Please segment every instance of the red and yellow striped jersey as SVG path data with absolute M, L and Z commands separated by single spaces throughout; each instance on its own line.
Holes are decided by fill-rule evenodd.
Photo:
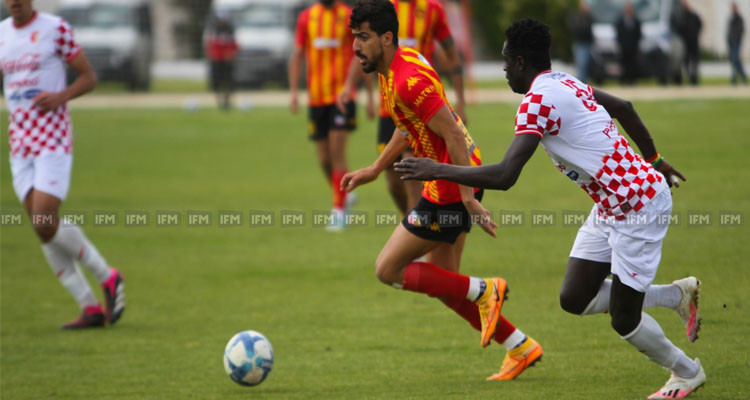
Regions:
M 441 41 L 450 36 L 451 32 L 448 25 L 445 10 L 438 0 L 412 0 L 408 1 L 398 0 L 391 0 L 395 7 L 399 22 L 399 46 L 415 49 L 421 54 L 432 64 L 433 60 L 435 40 Z M 390 115 L 384 104 L 385 99 L 381 98 L 380 109 L 380 117 L 386 117 Z
M 434 115 L 445 105 L 453 109 L 446 97 L 442 83 L 438 75 L 423 56 L 414 50 L 406 48 L 397 48 L 387 76 L 379 74 L 380 89 L 395 124 L 404 136 L 416 157 L 428 158 L 441 163 L 452 163 L 444 140 L 429 128 L 427 124 Z M 461 195 L 457 184 L 441 180 L 424 182 L 423 197 L 437 204 L 447 204 L 461 202 Z M 463 131 L 472 166 L 482 165 L 480 152 L 460 118 L 453 112 L 456 122 Z
M 337 2 L 331 7 L 326 7 L 320 3 L 316 3 L 303 11 L 298 18 L 295 36 L 295 45 L 304 49 L 306 55 L 307 77 L 307 86 L 310 106 L 317 106 L 330 105 L 335 103 L 336 96 L 344 84 L 353 55 L 353 38 L 349 24 L 351 8 L 343 3 Z

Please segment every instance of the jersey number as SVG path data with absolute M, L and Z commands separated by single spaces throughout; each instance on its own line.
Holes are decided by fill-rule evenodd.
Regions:
M 563 84 L 576 91 L 576 97 L 580 98 L 585 108 L 592 112 L 597 110 L 598 105 L 591 91 L 585 89 L 579 88 L 573 80 L 570 79 L 562 81 Z

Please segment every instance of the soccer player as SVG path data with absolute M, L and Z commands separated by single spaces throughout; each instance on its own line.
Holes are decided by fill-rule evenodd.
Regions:
M 434 46 L 435 40 L 439 43 L 444 52 L 452 83 L 456 93 L 456 105 L 455 110 L 466 124 L 463 72 L 463 67 L 448 24 L 445 10 L 438 0 L 392 0 L 399 19 L 399 28 L 398 37 L 400 46 L 414 49 L 425 57 L 432 66 L 435 50 Z M 422 184 L 418 182 L 402 181 L 389 165 L 385 172 L 388 189 L 397 207 L 402 215 L 415 206 L 421 197 Z M 393 135 L 396 128 L 381 92 L 380 100 L 378 133 L 377 140 L 378 154 L 381 153 Z M 341 93 L 343 103 L 350 94 L 354 79 L 351 72 Z M 403 157 L 413 157 L 411 151 L 407 149 Z
M 395 229 L 376 261 L 376 275 L 381 282 L 396 288 L 422 293 L 440 299 L 481 333 L 481 346 L 488 346 L 493 339 L 510 350 L 504 361 L 500 372 L 487 379 L 511 380 L 542 357 L 542 349 L 538 343 L 516 328 L 500 314 L 508 284 L 501 278 L 481 279 L 459 274 L 460 261 L 467 233 L 474 218 L 482 229 L 494 237 L 496 226 L 480 203 L 483 191 L 477 189 L 440 180 L 425 183 L 421 200 Z M 479 149 L 446 98 L 440 78 L 424 57 L 414 50 L 398 47 L 399 22 L 393 5 L 387 0 L 361 0 L 354 8 L 350 23 L 354 36 L 354 49 L 365 73 L 378 71 L 380 86 L 393 119 L 399 130 L 371 166 L 346 174 L 341 182 L 341 187 L 349 190 L 372 181 L 409 146 L 416 157 L 423 157 L 464 166 L 482 164 Z M 426 254 L 426 262 L 412 261 Z
M 534 19 L 523 19 L 512 24 L 506 31 L 506 41 L 502 52 L 507 79 L 512 91 L 525 95 L 515 118 L 515 135 L 501 163 L 473 168 L 434 163 L 429 160 L 405 160 L 396 164 L 396 171 L 403 174 L 405 179 L 441 179 L 476 187 L 507 190 L 514 185 L 523 167 L 540 143 L 562 173 L 587 192 L 595 203 L 588 218 L 580 229 L 572 248 L 561 290 L 560 302 L 563 309 L 574 314 L 587 315 L 609 311 L 612 327 L 624 339 L 651 360 L 673 372 L 664 387 L 648 398 L 683 398 L 705 383 L 706 376 L 698 359 L 692 360 L 667 339 L 658 322 L 641 309 L 657 306 L 672 308 L 680 314 L 691 342 L 697 338 L 700 322 L 697 305 L 699 282 L 694 276 L 676 281 L 670 285 L 651 285 L 660 261 L 662 242 L 667 230 L 672 207 L 669 185 L 679 186 L 679 179 L 685 180 L 684 176 L 658 154 L 649 132 L 630 102 L 590 87 L 568 74 L 550 70 L 550 28 Z M 612 118 L 617 119 L 645 156 L 637 154 L 618 130 Z
M 322 0 L 304 10 L 298 17 L 295 36 L 295 46 L 289 62 L 289 79 L 291 95 L 290 108 L 293 113 L 298 112 L 298 95 L 299 77 L 302 60 L 306 55 L 310 139 L 315 142 L 318 159 L 324 174 L 333 190 L 333 208 L 334 224 L 328 227 L 332 232 L 343 229 L 347 192 L 340 189 L 339 183 L 348 169 L 346 154 L 347 134 L 356 128 L 356 103 L 352 100 L 347 103 L 343 112 L 336 107 L 336 97 L 343 86 L 349 70 L 358 68 L 352 53 L 352 37 L 348 25 L 351 8 L 344 3 L 334 0 Z
M 42 250 L 50 266 L 64 287 L 69 291 L 83 311 L 80 317 L 61 327 L 69 329 L 103 326 L 107 321 L 112 325 L 120 318 L 125 307 L 123 275 L 109 265 L 77 225 L 59 221 L 59 209 L 69 190 L 72 162 L 72 128 L 66 102 L 93 89 L 96 84 L 96 76 L 81 48 L 75 41 L 70 26 L 61 18 L 35 11 L 30 0 L 4 0 L 11 16 L 0 23 L 0 66 L 4 83 L 4 91 L 10 115 L 9 133 L 10 147 L 10 162 L 14 189 L 29 215 L 34 229 L 42 243 Z M 98 302 L 77 263 L 84 265 L 102 285 L 106 302 L 106 311 Z M 64 62 L 68 63 L 79 75 L 67 88 Z

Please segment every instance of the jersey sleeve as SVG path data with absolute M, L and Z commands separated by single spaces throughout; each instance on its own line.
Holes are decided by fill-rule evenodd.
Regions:
M 435 8 L 436 18 L 434 26 L 434 36 L 437 40 L 442 41 L 451 35 L 451 32 L 448 24 L 447 17 L 445 10 L 442 5 L 438 3 Z
M 558 110 L 551 104 L 540 94 L 529 93 L 524 98 L 517 112 L 515 120 L 515 135 L 528 134 L 534 134 L 542 138 L 545 134 L 554 135 L 559 133 L 561 119 Z
M 307 9 L 299 15 L 296 26 L 295 35 L 295 44 L 297 47 L 304 48 L 306 44 L 307 40 L 307 25 L 309 13 Z
M 70 26 L 64 19 L 61 19 L 55 35 L 55 53 L 62 58 L 65 62 L 70 63 L 82 50 L 79 44 L 75 41 L 72 28 Z
M 398 86 L 397 91 L 399 97 L 405 104 L 412 111 L 426 124 L 430 121 L 433 116 L 446 104 L 435 85 L 429 77 L 421 73 L 407 79 Z

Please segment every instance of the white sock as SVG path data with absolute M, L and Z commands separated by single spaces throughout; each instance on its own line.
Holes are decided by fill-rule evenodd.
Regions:
M 486 284 L 484 280 L 479 278 L 470 277 L 470 285 L 467 293 L 466 298 L 471 301 L 475 301 L 479 299 L 479 297 L 483 294 L 486 289 Z
M 673 284 L 667 285 L 652 285 L 649 287 L 644 300 L 643 308 L 645 309 L 659 306 L 674 309 L 678 307 L 682 299 L 682 292 L 679 287 Z
M 508 351 L 520 345 L 526 338 L 525 334 L 521 330 L 516 328 L 511 335 L 507 338 L 503 344 Z
M 684 352 L 667 339 L 658 322 L 646 313 L 641 313 L 641 321 L 637 328 L 630 333 L 622 337 L 642 353 L 650 360 L 670 370 L 676 375 L 685 378 L 693 378 L 699 371 L 699 365 L 686 356 Z
M 610 293 L 612 284 L 612 280 L 605 279 L 602 284 L 597 294 L 590 302 L 586 308 L 580 315 L 588 315 L 606 312 L 608 310 L 610 298 Z
M 72 258 L 58 247 L 49 243 L 44 243 L 42 247 L 43 252 L 51 268 L 58 278 L 61 284 L 67 289 L 77 302 L 82 310 L 88 306 L 93 306 L 98 304 L 87 281 L 81 271 Z
M 55 235 L 49 244 L 57 246 L 83 265 L 94 275 L 98 282 L 103 283 L 109 278 L 110 273 L 108 264 L 95 247 L 86 237 L 81 229 L 77 225 L 67 222 L 61 223 Z
M 647 290 L 644 299 L 643 309 L 658 307 L 664 307 L 672 309 L 676 309 L 682 299 L 682 292 L 677 286 L 673 284 L 667 285 L 651 285 Z M 605 278 L 597 294 L 592 300 L 581 315 L 588 315 L 602 313 L 608 311 L 612 281 Z

